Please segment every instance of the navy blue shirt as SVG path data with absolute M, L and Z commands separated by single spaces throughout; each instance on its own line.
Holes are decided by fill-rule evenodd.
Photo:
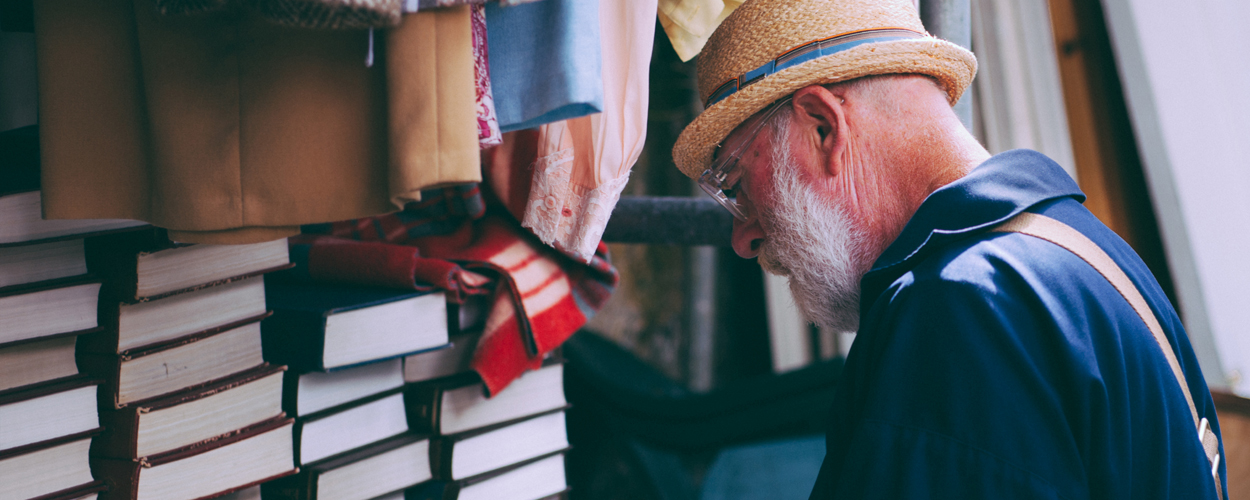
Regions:
M 1026 210 L 1067 223 L 1097 243 L 1131 278 L 1156 314 L 1177 354 L 1198 411 L 1219 432 L 1214 405 L 1181 322 L 1149 270 L 1130 247 L 1081 205 L 1085 197 L 1061 167 L 1037 152 L 1018 150 L 994 156 L 962 179 L 933 192 L 862 280 L 861 327 L 845 364 L 830 420 L 826 457 L 811 498 L 1092 499 L 1215 499 L 1215 486 L 1186 401 L 1159 346 L 1135 311 L 1104 277 L 1077 256 L 1049 242 L 1019 233 L 991 233 L 986 230 Z

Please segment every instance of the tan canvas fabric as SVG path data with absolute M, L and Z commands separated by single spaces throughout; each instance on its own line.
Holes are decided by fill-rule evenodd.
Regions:
M 480 182 L 480 147 L 477 128 L 476 85 L 469 5 L 463 5 L 409 15 L 401 28 L 388 33 L 386 44 L 387 81 L 390 98 L 389 105 L 391 166 L 390 173 L 391 195 L 398 206 L 406 200 L 419 200 L 419 190 L 467 182 Z
M 396 40 L 412 39 L 417 31 L 435 33 L 436 43 L 387 43 L 385 60 L 403 60 L 407 64 L 364 66 L 368 38 L 365 31 L 325 31 L 278 27 L 251 14 L 223 13 L 190 17 L 159 17 L 150 0 L 46 0 L 35 4 L 45 218 L 134 218 L 170 229 L 175 237 L 188 242 L 241 243 L 291 235 L 297 225 L 364 217 L 394 211 L 424 188 L 452 183 L 480 181 L 468 7 L 410 15 L 389 35 Z M 437 73 L 437 85 L 402 85 L 410 79 L 424 82 Z M 413 158 L 414 149 L 438 152 L 429 158 Z

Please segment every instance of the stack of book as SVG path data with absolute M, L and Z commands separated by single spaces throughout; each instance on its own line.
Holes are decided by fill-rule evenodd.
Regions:
M 262 486 L 265 499 L 309 499 L 364 500 L 378 498 L 403 498 L 403 490 L 431 479 L 430 439 L 409 427 L 404 402 L 404 357 L 424 352 L 450 349 L 448 310 L 444 294 L 335 286 L 271 282 L 267 292 L 274 316 L 264 321 L 264 353 L 267 361 L 289 365 L 285 383 L 283 408 L 296 418 L 294 452 L 301 473 Z
M 95 437 L 90 447 L 92 472 L 109 486 L 102 498 L 171 500 L 207 498 L 241 490 L 296 471 L 292 454 L 292 420 L 282 412 L 283 366 L 267 364 L 263 358 L 260 321 L 267 316 L 264 273 L 290 267 L 286 244 L 284 240 L 248 245 L 180 245 L 169 241 L 162 230 L 150 230 L 89 238 L 86 243 L 87 268 L 102 280 L 98 312 L 101 330 L 78 337 L 77 366 L 102 382 L 98 398 L 103 433 Z
M 409 385 L 405 390 L 411 428 L 430 435 L 430 464 L 434 480 L 410 490 L 406 499 L 429 500 L 532 500 L 564 497 L 568 488 L 565 473 L 564 454 L 569 448 L 564 414 L 568 406 L 563 391 L 563 367 L 557 356 L 548 359 L 546 366 L 520 377 L 499 394 L 487 400 L 485 387 L 473 372 L 469 372 Z
M 567 489 L 563 454 L 568 448 L 565 424 L 562 364 L 554 356 L 542 369 L 526 374 L 493 398 L 486 398 L 485 387 L 468 366 L 487 310 L 482 299 L 457 308 L 446 305 L 444 294 L 272 282 L 267 290 L 274 316 L 264 322 L 265 357 L 272 363 L 288 364 L 283 407 L 296 418 L 296 453 L 302 472 L 261 486 L 265 500 L 471 499 L 532 500 L 563 497 Z
M 430 460 L 433 480 L 408 491 L 408 500 L 476 499 L 527 500 L 562 498 L 567 492 L 563 456 L 568 447 L 564 410 L 568 407 L 563 390 L 563 371 L 559 355 L 550 356 L 542 369 L 525 374 L 495 397 L 487 400 L 485 386 L 470 368 L 473 353 L 490 309 L 489 297 L 472 297 L 456 311 L 457 331 L 451 336 L 451 348 L 408 356 L 404 361 L 405 393 L 411 428 L 431 435 Z
M 92 437 L 102 432 L 96 406 L 98 380 L 79 373 L 75 360 L 76 337 L 100 331 L 96 307 L 101 281 L 88 274 L 83 238 L 90 235 L 132 230 L 145 224 L 126 220 L 43 221 L 41 217 L 37 146 L 32 129 L 5 132 L 0 138 L 5 164 L 0 171 L 0 479 L 0 498 L 81 499 L 95 498 L 106 486 L 92 477 L 88 453 Z

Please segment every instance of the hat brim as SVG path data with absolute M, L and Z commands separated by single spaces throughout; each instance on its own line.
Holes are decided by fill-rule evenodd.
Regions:
M 976 56 L 964 48 L 940 39 L 929 37 L 921 39 L 889 41 L 865 44 L 845 51 L 816 59 L 778 72 L 733 94 L 708 108 L 683 130 L 673 149 L 675 165 L 687 176 L 697 179 L 710 165 L 716 146 L 741 123 L 770 104 L 807 86 L 837 83 L 867 76 L 894 74 L 922 74 L 936 78 L 948 94 L 949 102 L 954 105 L 971 82 L 977 70 Z

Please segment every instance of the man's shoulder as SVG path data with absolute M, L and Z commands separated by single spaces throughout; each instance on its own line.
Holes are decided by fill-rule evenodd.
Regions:
M 982 232 L 940 248 L 897 279 L 886 292 L 888 299 L 881 304 L 889 308 L 897 308 L 917 300 L 931 300 L 935 298 L 958 299 L 960 303 L 1035 300 L 1081 291 L 1092 291 L 1099 296 L 1116 293 L 1101 275 L 1078 256 L 1055 244 L 1035 237 L 1018 233 L 1000 233 Z

